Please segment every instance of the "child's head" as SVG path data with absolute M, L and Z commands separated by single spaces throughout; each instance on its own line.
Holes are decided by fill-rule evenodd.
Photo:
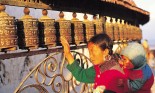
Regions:
M 142 45 L 138 43 L 132 43 L 130 44 L 126 47 L 125 47 L 121 53 L 121 55 L 123 55 L 124 64 L 126 64 L 126 67 L 130 65 L 131 67 L 131 63 L 132 63 L 134 67 L 132 68 L 137 69 L 139 69 L 146 65 L 146 54 L 144 49 Z
M 113 46 L 113 42 L 107 34 L 105 34 L 101 33 L 103 34 L 98 34 L 91 38 L 88 43 L 88 48 L 90 56 L 90 58 L 93 64 L 95 65 L 103 63 L 105 60 L 104 61 L 105 57 L 109 56 L 107 55 L 112 55 L 113 51 L 112 50 Z

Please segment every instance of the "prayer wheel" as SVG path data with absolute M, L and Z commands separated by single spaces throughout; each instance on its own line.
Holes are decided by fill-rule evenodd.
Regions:
M 20 49 L 37 49 L 39 44 L 37 43 L 39 43 L 38 36 L 38 20 L 34 18 L 33 18 L 29 15 L 29 11 L 30 12 L 28 8 L 25 8 L 24 11 L 25 15 L 20 19 L 18 20 L 17 25 L 17 29 L 18 29 L 17 31 L 19 39 L 18 40 L 18 44 Z
M 105 30 L 105 32 L 113 41 L 114 39 L 114 29 L 112 28 L 114 28 L 112 23 L 112 19 L 110 19 L 109 23 L 106 16 Z
M 93 37 L 95 33 L 94 30 L 94 23 L 93 22 L 88 20 L 87 18 L 88 18 L 86 14 L 84 14 L 84 18 L 83 22 L 84 26 L 85 40 L 85 42 L 88 42 L 89 41 L 91 37 Z
M 128 24 L 127 29 L 128 36 L 128 40 L 131 41 L 133 36 L 132 35 L 132 30 L 131 26 L 132 28 L 131 24 Z
M 95 14 L 93 17 L 94 28 L 95 30 L 95 34 L 103 33 L 103 22 L 101 20 L 97 19 L 97 16 Z
M 124 20 L 121 20 L 119 26 L 119 35 L 120 41 L 123 41 L 124 39 L 124 33 L 123 28 L 124 24 Z
M 15 50 L 17 49 L 17 35 L 16 31 L 15 18 L 11 16 L 10 16 L 6 13 L 5 12 L 5 6 L 1 5 L 0 6 L 0 51 Z
M 58 39 L 57 43 L 59 44 L 60 41 L 59 40 L 60 36 L 62 36 L 66 38 L 69 43 L 72 43 L 72 40 L 71 33 L 72 35 L 71 30 L 71 21 L 69 20 L 64 19 L 64 15 L 62 11 L 59 13 L 59 15 L 60 19 L 56 21 L 56 29 L 57 41 Z
M 114 32 L 114 40 L 117 41 L 120 39 L 119 34 L 119 29 L 120 21 L 121 20 L 117 19 L 115 21 L 116 22 L 111 24 L 113 24 Z M 113 23 L 114 21 L 114 20 L 113 18 Z
M 124 40 L 128 40 L 128 23 L 126 21 L 123 27 L 124 36 Z
M 80 22 L 78 18 L 75 17 L 77 16 L 75 12 L 74 11 L 72 15 L 73 17 L 71 21 L 72 24 L 71 27 L 73 34 L 72 33 L 74 43 L 78 45 L 79 44 L 84 42 L 84 34 L 83 27 L 83 23 L 81 20 Z
M 42 47 L 49 47 L 56 46 L 56 31 L 54 25 L 55 20 L 53 19 L 39 19 L 39 45 Z
M 48 14 L 47 10 L 43 9 L 45 10 L 42 11 L 43 15 L 39 20 L 39 46 L 43 47 L 47 47 L 48 48 L 54 46 L 56 46 L 56 35 L 55 24 L 55 20 L 48 17 L 47 14 Z
M 84 42 L 84 37 L 83 26 L 83 22 L 81 21 L 75 20 L 77 21 L 72 21 L 72 29 L 74 33 L 73 37 L 74 35 L 74 40 L 76 44 L 79 44 Z

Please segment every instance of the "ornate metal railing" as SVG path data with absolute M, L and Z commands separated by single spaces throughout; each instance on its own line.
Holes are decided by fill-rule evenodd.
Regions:
M 47 57 L 36 66 L 34 68 L 20 83 L 14 92 L 15 93 L 36 93 L 91 93 L 92 91 L 92 84 L 87 84 L 76 81 L 74 77 L 72 75 L 66 68 L 67 62 L 65 59 L 63 52 L 55 52 L 55 53 L 50 55 Z M 80 65 L 80 66 L 84 68 L 88 68 L 91 64 L 89 64 L 90 59 L 83 54 L 78 52 L 72 51 L 72 53 L 76 59 L 79 59 Z M 59 59 L 57 58 L 58 56 L 62 58 Z

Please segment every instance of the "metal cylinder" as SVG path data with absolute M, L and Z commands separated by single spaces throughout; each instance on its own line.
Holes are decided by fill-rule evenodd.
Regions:
M 38 47 L 38 23 L 37 19 L 33 18 L 27 18 L 25 19 L 19 19 L 17 23 L 17 29 L 18 29 L 17 31 L 19 39 L 18 40 L 18 44 L 20 49 L 37 49 Z
M 0 50 L 3 51 L 12 50 L 16 50 L 17 48 L 17 36 L 15 22 L 15 18 L 11 16 L 0 16 Z

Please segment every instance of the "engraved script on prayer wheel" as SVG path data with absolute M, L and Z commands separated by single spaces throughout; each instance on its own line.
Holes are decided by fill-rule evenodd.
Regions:
M 72 43 L 71 30 L 71 21 L 69 20 L 64 19 L 64 15 L 62 11 L 61 11 L 59 15 L 60 19 L 58 20 L 57 20 L 56 24 L 56 28 L 57 32 L 56 30 L 57 38 L 57 40 L 59 40 L 59 37 L 62 36 L 66 38 L 69 43 Z M 60 41 L 58 41 L 58 42 L 59 42 Z
M 126 21 L 123 27 L 124 36 L 124 40 L 128 40 L 128 23 Z
M 83 22 L 82 21 L 78 21 L 80 20 L 76 18 L 76 14 L 74 11 L 72 15 L 73 17 L 71 21 L 72 23 L 71 30 L 72 28 L 72 32 L 74 32 L 72 36 L 74 36 L 74 42 L 77 44 L 83 43 L 84 41 L 84 37 L 83 26 Z
M 103 33 L 103 22 L 101 20 L 97 19 L 97 16 L 95 14 L 93 17 L 93 21 L 95 28 L 95 34 Z
M 5 7 L 4 5 L 0 5 L 0 51 L 15 50 L 17 49 L 17 36 L 15 22 L 15 18 L 11 16 L 8 15 L 5 11 Z
M 114 20 L 113 18 L 113 22 L 114 22 L 116 23 L 113 23 L 114 31 L 114 40 L 117 41 L 118 41 L 120 37 L 119 36 L 119 31 L 120 19 L 115 19 L 115 21 Z
M 93 22 L 88 20 L 87 18 L 88 18 L 86 14 L 84 14 L 84 21 L 83 19 L 84 26 L 85 38 L 85 42 L 88 42 L 89 41 L 91 37 L 93 37 L 95 33 L 94 30 L 94 23 Z
M 121 20 L 119 26 L 119 37 L 122 42 L 124 39 L 124 33 L 123 28 L 124 24 L 124 20 Z
M 127 29 L 128 35 L 128 39 L 129 41 L 132 40 L 132 33 L 131 24 L 128 24 Z
M 22 49 L 37 49 L 38 47 L 38 20 L 29 15 L 29 11 L 30 12 L 28 8 L 25 8 L 24 11 L 25 15 L 23 16 L 22 17 L 22 18 L 18 20 L 17 26 L 18 32 L 17 31 L 19 39 L 18 40 L 19 48 Z
M 114 32 L 112 21 L 112 19 L 108 20 L 107 16 L 106 18 L 105 29 L 106 34 L 110 36 L 109 37 L 113 40 L 114 40 L 114 33 L 113 30 Z
M 131 25 L 130 30 L 131 28 L 131 35 L 130 35 L 132 39 L 132 40 L 136 40 L 136 30 L 134 25 Z
M 55 20 L 50 18 L 50 17 L 47 16 L 48 13 L 47 10 L 44 9 L 42 12 L 43 16 L 39 19 L 39 45 L 42 47 L 49 47 L 47 48 L 54 46 L 56 46 L 56 32 L 54 24 Z

